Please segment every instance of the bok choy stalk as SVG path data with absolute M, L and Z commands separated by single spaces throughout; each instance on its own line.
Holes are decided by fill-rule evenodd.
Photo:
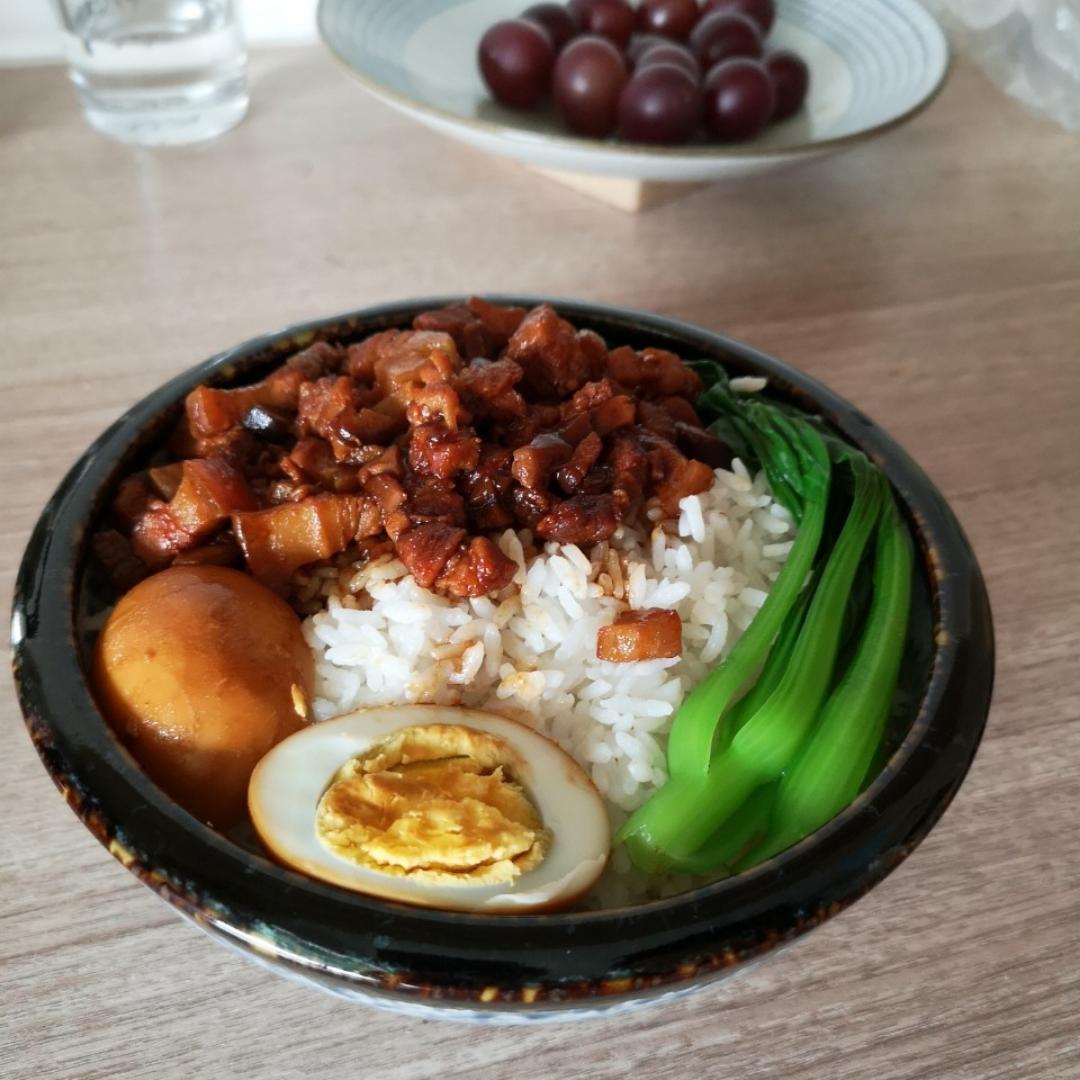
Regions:
M 757 788 L 723 826 L 693 854 L 672 860 L 669 868 L 676 872 L 694 875 L 704 875 L 724 872 L 729 875 L 737 872 L 768 839 L 772 809 L 779 785 L 775 782 Z
M 737 863 L 766 839 L 777 784 L 760 787 L 720 830 L 692 855 L 671 863 L 671 870 L 691 874 L 702 874 L 721 869 L 732 872 Z M 790 611 L 756 682 L 728 713 L 716 738 L 714 754 L 726 749 L 741 726 L 773 693 L 789 663 L 803 622 L 812 590 L 808 586 L 801 595 L 794 608 Z
M 791 421 L 776 410 L 757 402 L 742 402 L 728 392 L 725 399 L 713 387 L 713 403 L 727 409 L 727 419 L 750 446 L 767 474 L 774 493 L 784 492 L 784 504 L 799 524 L 798 534 L 787 560 L 761 609 L 725 660 L 691 692 L 677 714 L 669 736 L 668 761 L 671 776 L 677 780 L 703 780 L 709 771 L 715 734 L 731 706 L 761 664 L 787 616 L 795 604 L 815 561 L 825 524 L 831 480 L 831 462 L 825 442 L 809 423 L 796 419 Z
M 873 579 L 873 599 L 858 646 L 843 676 L 826 703 L 819 722 L 801 755 L 780 783 L 772 813 L 772 823 L 765 840 L 747 857 L 747 863 L 756 863 L 791 846 L 826 823 L 854 799 L 862 787 L 882 739 L 895 692 L 906 635 L 912 584 L 913 544 L 891 495 L 878 524 Z
M 771 693 L 734 734 L 728 747 L 714 754 L 713 740 L 719 716 L 698 725 L 707 729 L 708 739 L 700 738 L 695 750 L 705 756 L 704 776 L 696 760 L 694 773 L 680 771 L 671 758 L 671 780 L 627 821 L 619 835 L 636 863 L 646 869 L 657 869 L 691 857 L 731 817 L 757 788 L 779 779 L 794 760 L 814 722 L 831 683 L 849 592 L 886 494 L 884 478 L 861 453 L 848 459 L 854 475 L 854 491 L 848 516 L 817 583 L 789 659 Z M 796 585 L 784 616 L 796 602 L 807 568 Z M 795 553 L 795 547 L 770 596 L 774 597 Z M 765 611 L 765 605 L 739 643 L 744 642 Z M 730 669 L 738 644 L 720 670 Z M 756 431 L 765 429 L 764 418 L 754 418 Z M 681 709 L 672 730 L 672 736 L 685 715 Z M 692 720 L 708 719 L 703 710 L 693 714 Z M 781 428 L 770 424 L 767 429 L 773 437 Z M 719 704 L 722 710 L 730 705 L 730 695 Z M 776 634 L 770 633 L 764 644 L 767 649 Z M 746 411 L 763 411 L 769 407 L 759 405 Z M 823 527 L 826 508 L 819 509 Z

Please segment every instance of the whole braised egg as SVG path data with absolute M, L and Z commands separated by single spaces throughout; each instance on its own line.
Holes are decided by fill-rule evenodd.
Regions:
M 590 889 L 605 868 L 610 852 L 610 827 L 603 801 L 582 768 L 553 742 L 523 724 L 495 714 L 455 707 L 412 705 L 363 709 L 304 729 L 282 741 L 261 759 L 251 777 L 247 796 L 250 818 L 261 841 L 277 861 L 312 878 L 381 898 L 446 910 L 491 913 L 522 913 L 568 907 Z
M 254 766 L 271 747 L 306 724 L 314 683 L 314 663 L 296 615 L 282 599 L 246 574 L 223 566 L 173 566 L 142 581 L 119 600 L 102 630 L 95 649 L 93 673 L 98 699 L 111 726 L 152 779 L 189 812 L 218 828 L 226 828 L 243 819 L 248 783 Z

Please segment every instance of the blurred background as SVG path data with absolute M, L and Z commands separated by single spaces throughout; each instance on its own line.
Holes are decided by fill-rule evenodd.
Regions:
M 994 82 L 1022 104 L 1071 130 L 1080 132 L 1080 0 L 921 0 L 947 26 L 955 48 L 973 59 Z M 59 61 L 63 58 L 58 19 L 53 0 L 0 0 L 0 65 Z M 317 39 L 315 15 L 318 0 L 237 0 L 245 40 L 250 47 L 314 43 Z
M 50 0 L 0 0 L 0 63 L 41 62 L 61 59 L 58 18 Z M 316 41 L 315 20 L 316 0 L 241 0 L 239 5 L 245 33 L 249 44 L 257 46 L 310 43 Z

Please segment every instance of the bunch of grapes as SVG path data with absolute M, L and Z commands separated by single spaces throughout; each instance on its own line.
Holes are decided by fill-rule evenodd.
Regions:
M 563 121 L 571 131 L 596 138 L 616 137 L 630 142 L 675 145 L 688 142 L 703 130 L 709 140 L 727 143 L 751 139 L 771 123 L 790 117 L 802 107 L 810 80 L 806 63 L 790 49 L 766 49 L 765 40 L 775 20 L 775 0 L 642 0 L 636 8 L 626 0 L 569 0 L 568 4 L 541 3 L 528 8 L 520 17 L 495 23 L 482 37 L 478 54 L 481 73 L 494 98 L 506 106 L 526 110 L 538 107 L 549 95 Z

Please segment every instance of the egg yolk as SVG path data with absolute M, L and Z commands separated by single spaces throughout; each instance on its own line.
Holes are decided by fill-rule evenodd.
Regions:
M 517 755 L 500 737 L 456 725 L 432 724 L 405 728 L 340 768 L 317 806 L 315 831 L 324 847 L 340 858 L 374 870 L 431 884 L 489 885 L 509 883 L 540 864 L 551 842 L 533 802 L 512 777 L 521 770 Z

